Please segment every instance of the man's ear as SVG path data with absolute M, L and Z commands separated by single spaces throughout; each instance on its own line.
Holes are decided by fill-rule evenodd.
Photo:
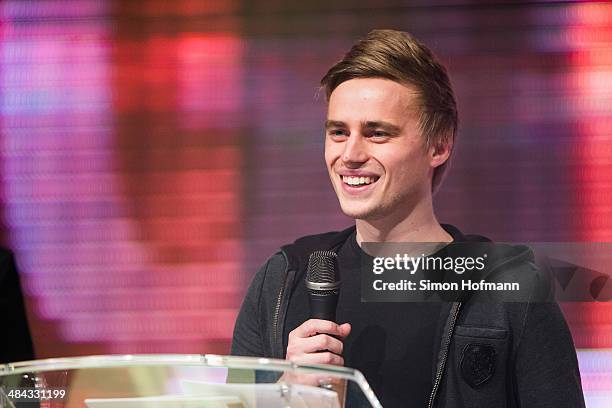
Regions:
M 429 148 L 430 163 L 433 168 L 435 168 L 445 163 L 449 158 L 452 151 L 453 146 L 452 142 L 440 142 Z

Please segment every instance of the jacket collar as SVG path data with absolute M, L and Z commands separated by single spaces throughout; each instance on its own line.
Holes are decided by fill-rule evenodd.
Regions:
M 341 231 L 329 232 L 321 234 L 306 236 L 298 239 L 293 243 L 280 247 L 287 259 L 289 269 L 297 271 L 298 275 L 307 269 L 308 260 L 311 253 L 318 250 L 330 250 L 337 251 L 342 245 L 356 230 L 355 224 Z M 442 228 L 452 236 L 454 242 L 477 241 L 486 242 L 491 240 L 484 237 L 476 235 L 464 235 L 459 229 L 452 225 L 448 224 L 441 224 Z
M 311 253 L 318 250 L 332 250 L 337 251 L 341 246 L 356 230 L 356 226 L 352 226 L 341 231 L 331 232 L 315 235 L 306 236 L 298 239 L 293 243 L 280 247 L 287 259 L 289 269 L 300 272 L 306 270 L 308 265 L 308 260 Z

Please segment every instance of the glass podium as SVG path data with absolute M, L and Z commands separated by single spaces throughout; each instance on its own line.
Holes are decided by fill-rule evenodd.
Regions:
M 323 365 L 297 365 L 286 361 L 262 358 L 208 355 L 110 355 L 38 360 L 0 365 L 0 407 L 21 408 L 62 408 L 66 407 L 97 408 L 237 408 L 263 407 L 267 408 L 304 407 L 331 408 L 352 407 L 382 407 L 360 371 L 342 367 Z

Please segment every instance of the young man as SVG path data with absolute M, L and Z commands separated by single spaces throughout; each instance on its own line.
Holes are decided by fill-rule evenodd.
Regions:
M 423 407 L 584 407 L 575 352 L 570 334 L 556 303 L 513 302 L 487 304 L 470 300 L 465 302 L 389 303 L 380 302 L 362 303 L 360 293 L 360 262 L 363 242 L 449 242 L 481 241 L 482 237 L 466 236 L 450 225 L 441 225 L 434 214 L 432 196 L 442 180 L 452 150 L 457 124 L 456 102 L 446 71 L 427 48 L 406 33 L 389 30 L 375 30 L 351 49 L 342 60 L 331 68 L 321 81 L 328 103 L 325 144 L 325 159 L 331 182 L 344 213 L 355 219 L 355 226 L 344 231 L 300 238 L 271 257 L 254 278 L 237 319 L 231 354 L 280 358 L 304 364 L 319 363 L 345 365 L 362 371 L 384 406 Z M 332 250 L 337 253 L 343 282 L 336 317 L 341 324 L 309 318 L 308 299 L 304 281 L 309 254 L 316 250 Z M 499 258 L 510 270 L 510 276 L 524 276 L 526 264 L 531 268 L 532 254 L 523 247 L 509 247 Z

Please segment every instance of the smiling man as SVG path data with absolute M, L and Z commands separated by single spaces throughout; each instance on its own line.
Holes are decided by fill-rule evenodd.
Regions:
M 402 83 L 383 78 L 354 78 L 341 83 L 330 93 L 326 129 L 325 158 L 332 183 L 339 200 L 343 213 L 357 220 L 357 242 L 386 242 L 417 241 L 448 242 L 453 239 L 438 223 L 433 212 L 432 199 L 432 185 L 433 173 L 448 160 L 452 145 L 450 140 L 427 143 L 420 128 L 421 108 L 419 93 L 415 87 L 408 82 Z M 453 116 L 456 123 L 456 110 L 448 113 Z M 454 127 L 444 131 L 449 134 L 454 131 Z
M 331 68 L 321 81 L 328 103 L 325 131 L 325 160 L 331 181 L 343 212 L 356 220 L 354 226 L 345 230 L 300 238 L 271 257 L 255 276 L 237 318 L 231 354 L 287 359 L 302 364 L 323 363 L 349 366 L 361 370 L 385 407 L 584 407 L 575 351 L 567 326 L 556 303 L 500 302 L 489 304 L 475 301 L 475 297 L 454 302 L 361 302 L 360 260 L 368 256 L 361 248 L 363 242 L 434 242 L 441 243 L 483 241 L 483 237 L 463 235 L 456 227 L 439 223 L 433 211 L 433 195 L 443 179 L 452 151 L 457 125 L 456 103 L 446 70 L 426 47 L 406 33 L 390 30 L 376 30 L 353 46 L 343 59 Z M 337 323 L 309 318 L 308 296 L 304 280 L 309 255 L 316 250 L 331 250 L 337 252 L 342 281 L 337 311 Z M 496 259 L 510 277 L 536 276 L 533 266 L 533 254 L 525 247 L 506 246 Z

